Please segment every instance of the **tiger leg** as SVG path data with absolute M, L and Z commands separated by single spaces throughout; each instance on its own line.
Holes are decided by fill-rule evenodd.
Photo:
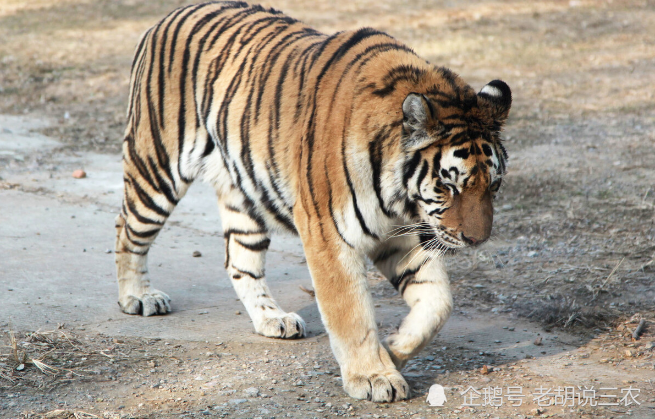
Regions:
M 119 291 L 119 305 L 122 311 L 128 314 L 139 314 L 147 316 L 171 312 L 169 295 L 151 286 L 147 265 L 147 255 L 151 245 L 179 200 L 189 186 L 187 184 L 182 192 L 175 192 L 175 188 L 166 187 L 166 192 L 161 191 L 163 183 L 152 182 L 142 176 L 143 170 L 139 171 L 131 157 L 126 153 L 124 160 L 124 195 L 122 209 L 115 221 L 116 233 L 115 259 Z
M 219 193 L 219 206 L 223 227 L 226 252 L 225 266 L 234 288 L 250 317 L 257 333 L 267 337 L 292 339 L 304 337 L 306 328 L 304 320 L 295 313 L 287 313 L 281 309 L 272 296 L 265 278 L 265 255 L 270 243 L 270 236 L 263 222 L 252 210 L 252 205 L 235 188 L 226 194 Z
M 340 366 L 344 389 L 353 398 L 371 400 L 375 402 L 388 402 L 405 399 L 409 396 L 409 386 L 395 366 L 387 351 L 379 341 L 373 302 L 368 290 L 364 255 L 357 252 L 344 243 L 322 234 L 323 227 L 318 222 L 311 222 L 302 215 L 298 205 L 294 211 L 294 216 L 304 247 L 316 294 L 316 298 L 323 322 L 329 334 L 332 350 Z
M 399 291 L 411 309 L 410 313 L 403 319 L 398 330 L 386 338 L 384 343 L 394 363 L 398 369 L 402 369 L 408 361 L 423 349 L 441 329 L 449 317 L 452 309 L 452 298 L 449 281 L 443 258 L 428 258 L 416 239 L 417 238 L 397 238 L 389 240 L 380 248 L 372 258 L 379 269 L 392 283 Z

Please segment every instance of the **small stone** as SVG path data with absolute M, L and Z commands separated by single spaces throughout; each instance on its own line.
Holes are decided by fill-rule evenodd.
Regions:
M 20 364 L 20 365 L 16 367 L 16 369 L 17 371 L 21 371 L 25 369 L 25 364 Z
M 239 405 L 248 401 L 247 399 L 231 399 L 227 402 L 233 405 Z
M 259 389 L 256 387 L 249 387 L 251 388 L 247 388 L 244 392 L 247 397 L 252 397 L 250 398 L 258 397 L 260 393 Z
M 302 380 L 299 380 L 293 384 L 296 386 L 304 386 L 304 384 Z
M 241 315 L 241 313 L 238 309 L 236 312 L 235 310 L 235 315 Z
M 493 367 L 491 366 L 485 365 L 481 368 L 481 372 L 483 375 L 487 375 L 493 371 Z
M 536 338 L 534 342 L 534 345 L 539 346 L 543 345 L 542 344 L 542 337 L 540 336 Z
M 201 252 L 196 250 L 196 251 L 193 252 L 192 256 L 195 257 L 201 257 L 202 255 L 202 253 Z
M 86 178 L 87 175 L 85 171 L 80 169 L 76 170 L 72 173 L 72 177 L 77 179 L 81 179 Z
M 273 379 L 272 382 L 272 384 L 276 384 L 279 382 L 275 379 Z

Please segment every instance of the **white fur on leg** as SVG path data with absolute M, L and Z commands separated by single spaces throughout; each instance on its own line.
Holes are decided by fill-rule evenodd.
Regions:
M 404 289 L 403 297 L 412 310 L 402 322 L 397 332 L 386 338 L 385 344 L 395 365 L 400 369 L 414 356 L 428 344 L 443 326 L 449 317 L 452 309 L 452 297 L 447 273 L 442 259 L 436 258 L 426 262 L 416 274 L 408 283 Z
M 240 209 L 245 206 L 243 197 L 234 189 L 218 200 L 226 239 L 226 267 L 236 292 L 249 315 L 257 332 L 264 336 L 278 338 L 300 338 L 305 336 L 306 325 L 302 318 L 295 313 L 287 313 L 281 309 L 271 295 L 265 279 L 265 256 L 270 240 L 268 234 L 258 222 L 248 215 L 247 211 Z
M 270 295 L 270 290 L 265 282 L 265 278 L 255 279 L 248 275 L 244 275 L 238 272 L 233 268 L 228 268 L 228 272 L 232 279 L 232 283 L 236 292 L 253 322 L 256 332 L 264 336 L 278 338 L 300 338 L 305 336 L 306 325 L 303 319 L 295 313 L 287 313 L 282 310 Z

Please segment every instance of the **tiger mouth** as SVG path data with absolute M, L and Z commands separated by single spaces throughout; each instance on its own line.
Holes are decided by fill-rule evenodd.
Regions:
M 452 255 L 458 252 L 457 251 L 467 247 L 465 243 L 445 231 L 441 228 L 437 227 L 432 234 L 426 234 L 421 236 L 421 246 L 427 251 L 432 252 L 438 255 Z

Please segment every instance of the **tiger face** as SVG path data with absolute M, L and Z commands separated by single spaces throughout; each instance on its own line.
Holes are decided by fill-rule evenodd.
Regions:
M 408 198 L 415 203 L 416 212 L 423 227 L 421 241 L 424 248 L 438 253 L 442 253 L 469 246 L 476 246 L 486 241 L 491 236 L 493 217 L 493 199 L 502 183 L 507 155 L 499 137 L 500 128 L 507 116 L 511 105 L 511 92 L 505 82 L 493 81 L 478 94 L 465 99 L 462 105 L 452 108 L 437 105 L 428 95 L 410 94 L 403 103 L 403 138 L 410 157 L 406 164 L 412 170 L 408 185 Z

